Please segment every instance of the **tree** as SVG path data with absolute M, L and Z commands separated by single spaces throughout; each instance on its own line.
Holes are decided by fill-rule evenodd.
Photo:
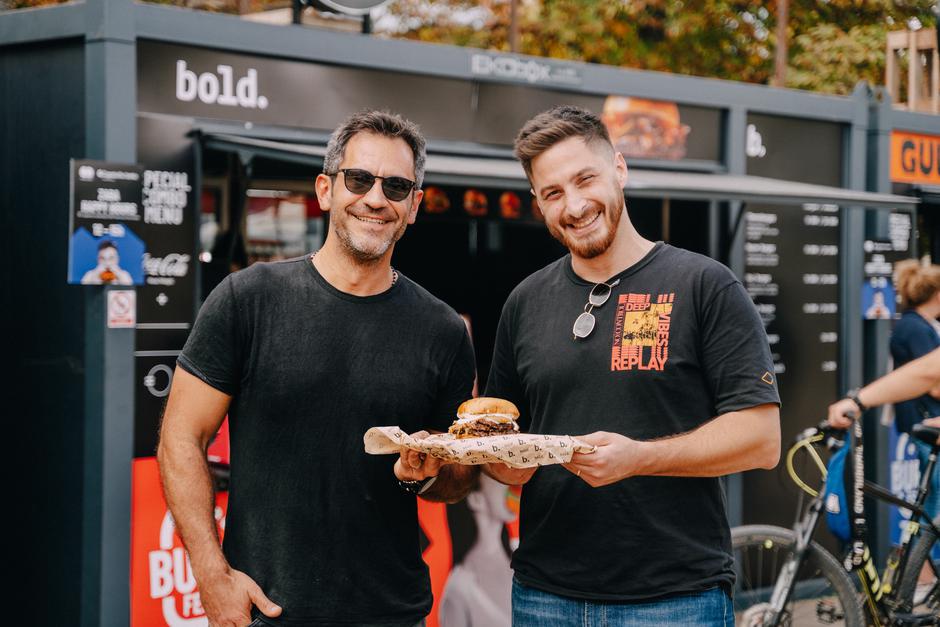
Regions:
M 773 56 L 776 43 L 776 3 L 764 0 L 520 0 L 520 52 L 540 56 L 767 84 L 773 74 Z M 848 93 L 860 78 L 879 84 L 884 74 L 885 32 L 904 27 L 914 18 L 927 27 L 935 23 L 931 8 L 936 0 L 790 0 L 788 34 L 790 44 L 787 86 L 836 93 Z M 388 7 L 376 30 L 389 36 L 503 51 L 508 51 L 509 0 L 398 0 Z

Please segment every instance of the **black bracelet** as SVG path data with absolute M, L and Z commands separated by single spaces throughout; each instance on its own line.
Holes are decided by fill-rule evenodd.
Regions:
M 420 495 L 427 491 L 436 480 L 438 476 L 433 476 L 417 481 L 399 480 L 399 487 L 404 491 L 416 495 Z
M 853 401 L 861 413 L 866 411 L 870 408 L 862 402 L 859 397 L 860 389 L 854 389 L 847 392 L 846 398 Z

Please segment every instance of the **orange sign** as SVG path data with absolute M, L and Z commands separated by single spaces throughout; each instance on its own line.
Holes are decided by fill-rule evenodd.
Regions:
M 893 131 L 891 137 L 891 150 L 890 177 L 893 182 L 930 184 L 940 184 L 940 136 L 920 134 L 901 131 Z
M 188 555 L 183 547 L 163 497 L 156 458 L 135 458 L 133 467 L 131 585 L 131 627 L 205 627 L 207 622 Z M 428 542 L 422 556 L 429 567 L 434 601 L 432 612 L 427 618 L 427 627 L 438 627 L 440 603 L 453 565 L 453 543 L 446 505 L 417 499 L 419 523 Z M 506 507 L 516 518 L 507 524 L 509 545 L 514 549 L 518 544 L 518 504 L 520 489 L 514 486 L 506 492 Z M 216 495 L 215 516 L 221 538 L 224 528 L 229 494 L 224 492 Z M 467 542 L 468 538 L 459 538 L 460 542 Z
M 133 461 L 131 587 L 131 627 L 204 627 L 207 623 L 189 558 L 178 535 L 162 494 L 156 458 L 138 458 Z M 228 497 L 228 493 L 219 493 L 216 497 L 215 517 L 221 537 Z

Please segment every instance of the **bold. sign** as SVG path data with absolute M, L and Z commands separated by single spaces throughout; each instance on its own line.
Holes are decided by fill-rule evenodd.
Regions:
M 901 131 L 893 131 L 891 137 L 890 175 L 892 182 L 933 184 L 940 184 L 940 136 L 920 134 Z
M 141 40 L 138 45 L 137 64 L 138 112 L 227 120 L 331 131 L 354 110 L 380 108 L 397 112 L 418 123 L 429 138 L 510 146 L 519 128 L 532 116 L 559 104 L 576 104 L 596 112 L 609 109 L 602 95 L 563 91 L 583 84 L 583 69 L 576 64 L 499 53 L 475 52 L 468 57 L 468 68 L 473 80 L 263 57 Z M 617 122 L 632 143 L 647 142 L 665 145 L 670 159 L 681 146 L 685 159 L 721 162 L 722 109 L 668 104 L 681 115 L 681 124 L 675 121 L 676 111 L 651 111 L 647 101 L 637 98 L 611 102 L 619 118 Z M 647 147 L 642 158 L 660 158 Z M 162 136 L 156 136 L 157 146 L 166 144 Z M 172 211 L 160 219 L 173 220 Z M 144 140 L 137 143 L 146 150 Z

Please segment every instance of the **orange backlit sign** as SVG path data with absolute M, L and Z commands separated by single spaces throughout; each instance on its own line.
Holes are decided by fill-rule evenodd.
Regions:
M 928 184 L 940 185 L 940 136 L 913 133 L 902 131 L 893 131 L 891 137 L 891 150 L 890 177 L 893 182 Z
M 188 556 L 176 531 L 174 523 L 163 497 L 156 458 L 135 458 L 132 468 L 132 506 L 131 597 L 131 627 L 198 627 L 208 625 Z M 227 508 L 228 492 L 221 492 L 216 495 L 215 515 L 220 538 L 224 533 L 224 519 Z

